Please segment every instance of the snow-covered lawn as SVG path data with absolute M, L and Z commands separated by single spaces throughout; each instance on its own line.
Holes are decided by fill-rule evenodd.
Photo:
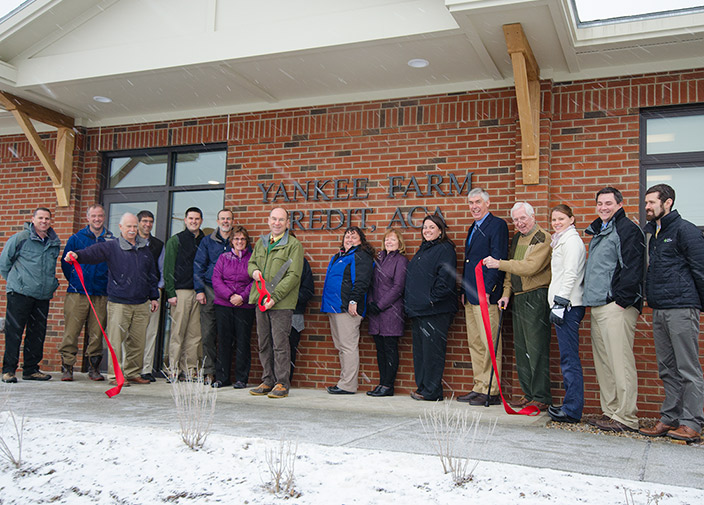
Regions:
M 704 490 L 631 481 L 482 461 L 476 469 L 473 481 L 458 487 L 444 474 L 438 457 L 387 451 L 334 447 L 305 443 L 297 444 L 294 496 L 275 496 L 269 489 L 270 476 L 266 462 L 266 450 L 280 446 L 278 441 L 211 434 L 202 450 L 194 451 L 186 447 L 176 432 L 146 427 L 140 428 L 37 418 L 26 421 L 22 467 L 17 470 L 5 460 L 0 460 L 0 504 L 152 504 L 165 503 L 188 504 L 214 503 L 237 504 L 393 504 L 402 505 L 431 504 L 577 504 L 681 504 L 698 505 L 704 503 Z M 9 433 L 5 414 L 0 414 L 0 425 L 7 441 Z

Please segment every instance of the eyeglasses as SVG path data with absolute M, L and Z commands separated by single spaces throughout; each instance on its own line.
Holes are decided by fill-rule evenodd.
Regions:
M 233 241 L 239 242 L 240 241 L 245 241 L 248 239 L 244 238 L 233 238 Z

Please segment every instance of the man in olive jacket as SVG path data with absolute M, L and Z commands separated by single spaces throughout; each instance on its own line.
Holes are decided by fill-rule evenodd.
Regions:
M 659 374 L 665 388 L 665 398 L 661 408 L 661 417 L 655 427 L 639 430 L 642 434 L 654 437 L 666 435 L 671 438 L 692 442 L 700 441 L 704 418 L 704 380 L 699 359 L 699 348 L 700 312 L 704 303 L 704 238 L 700 230 L 693 224 L 683 219 L 676 210 L 672 210 L 675 198 L 675 189 L 665 184 L 658 184 L 648 189 L 645 198 L 646 217 L 648 221 L 645 230 L 648 237 L 649 261 L 646 280 L 647 303 L 653 310 L 653 333 Z
M 249 262 L 248 271 L 250 276 L 258 282 L 264 280 L 271 295 L 264 303 L 265 312 L 256 308 L 257 331 L 259 346 L 259 355 L 263 370 L 262 384 L 250 391 L 251 395 L 266 396 L 273 398 L 287 397 L 290 385 L 290 352 L 289 337 L 293 313 L 297 303 L 303 265 L 304 252 L 301 243 L 288 232 L 289 219 L 288 212 L 282 208 L 274 208 L 268 218 L 270 233 L 261 236 L 255 247 Z M 258 290 L 252 289 L 249 302 L 257 305 L 259 298 Z
M 26 224 L 23 230 L 10 237 L 4 247 L 0 256 L 0 273 L 7 281 L 6 334 L 2 381 L 6 383 L 17 383 L 15 373 L 19 363 L 19 357 L 22 334 L 26 328 L 23 369 L 23 380 L 47 381 L 52 377 L 40 371 L 39 365 L 43 358 L 43 351 L 50 300 L 58 286 L 58 281 L 55 276 L 57 259 L 60 251 L 60 240 L 51 226 L 52 215 L 48 208 L 37 208 L 34 212 L 31 222 Z

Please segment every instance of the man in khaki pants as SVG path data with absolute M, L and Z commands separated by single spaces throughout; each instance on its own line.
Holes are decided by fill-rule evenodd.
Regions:
M 194 260 L 197 250 L 204 235 L 200 228 L 202 221 L 202 211 L 194 206 L 186 210 L 184 222 L 186 229 L 175 235 L 168 240 L 165 247 L 164 270 L 165 289 L 167 300 L 171 307 L 172 324 L 169 347 L 169 359 L 171 372 L 184 379 L 183 374 L 188 373 L 193 377 L 197 373 L 198 363 L 198 350 L 201 343 L 200 308 L 194 288 Z
M 493 215 L 489 210 L 490 203 L 489 194 L 481 188 L 475 188 L 468 193 L 469 210 L 474 222 L 469 228 L 465 242 L 465 259 L 461 290 L 461 300 L 465 309 L 467 331 L 474 383 L 472 391 L 467 394 L 458 396 L 457 400 L 472 405 L 499 404 L 498 385 L 495 380 L 489 392 L 489 383 L 492 371 L 492 361 L 483 325 L 479 303 L 479 296 L 485 297 L 489 305 L 489 315 L 492 333 L 495 337 L 498 326 L 499 314 L 498 302 L 502 295 L 502 289 L 505 275 L 502 271 L 483 268 L 484 286 L 477 286 L 474 269 L 477 263 L 490 256 L 499 260 L 507 259 L 509 237 L 507 224 L 504 220 Z M 496 357 L 500 376 L 501 351 L 499 346 Z
M 603 417 L 591 423 L 606 432 L 637 431 L 639 427 L 637 415 L 637 377 L 633 348 L 636 322 L 643 305 L 643 276 L 645 256 L 645 240 L 642 230 L 627 217 L 622 207 L 623 198 L 619 190 L 606 186 L 596 194 L 596 209 L 599 217 L 587 228 L 586 233 L 592 236 L 586 265 L 583 304 L 591 307 L 591 334 L 595 368 L 600 390 L 600 401 Z
M 122 216 L 119 225 L 121 234 L 118 239 L 98 243 L 78 251 L 68 251 L 63 259 L 70 263 L 73 258 L 80 263 L 95 264 L 106 262 L 108 266 L 108 315 L 107 334 L 128 384 L 149 384 L 148 380 L 141 378 L 145 340 L 150 311 L 157 311 L 158 305 L 157 274 L 153 258 L 145 240 L 138 236 L 138 224 L 137 217 L 129 212 Z M 111 384 L 115 384 L 115 373 L 110 359 L 108 372 L 111 380 Z M 125 349 L 124 358 L 122 351 L 123 342 Z

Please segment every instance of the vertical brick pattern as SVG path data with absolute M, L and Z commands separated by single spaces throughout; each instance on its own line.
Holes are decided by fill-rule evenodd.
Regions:
M 266 215 L 273 206 L 282 205 L 295 212 L 304 226 L 322 228 L 328 208 L 352 213 L 352 224 L 360 225 L 364 210 L 370 243 L 379 248 L 382 235 L 398 207 L 405 219 L 414 207 L 440 208 L 450 227 L 450 236 L 458 246 L 458 274 L 462 267 L 462 244 L 471 221 L 464 194 L 451 193 L 447 174 L 454 173 L 461 183 L 466 173 L 473 172 L 472 185 L 484 187 L 492 196 L 492 212 L 509 221 L 509 210 L 515 201 L 527 200 L 535 206 L 540 224 L 549 227 L 548 208 L 563 201 L 574 208 L 581 230 L 594 218 L 593 194 L 609 183 L 622 189 L 628 214 L 637 217 L 639 201 L 638 107 L 704 102 L 704 70 L 560 84 L 541 83 L 540 183 L 532 186 L 522 185 L 519 124 L 513 89 L 508 89 L 325 106 L 80 130 L 76 144 L 71 206 L 55 211 L 55 228 L 64 241 L 84 224 L 85 210 L 99 198 L 102 151 L 222 142 L 228 145 L 226 191 L 226 206 L 236 209 L 236 219 L 255 236 L 266 232 Z M 335 383 L 339 369 L 337 354 L 331 342 L 327 318 L 318 312 L 327 262 L 337 249 L 344 227 L 334 230 L 295 230 L 303 242 L 314 272 L 317 295 L 311 303 L 301 344 L 294 387 L 320 387 Z M 0 137 L 0 209 L 5 217 L 0 227 L 0 242 L 19 230 L 33 208 L 41 204 L 57 209 L 51 182 L 23 136 Z M 655 415 L 662 397 L 649 327 L 650 315 L 647 309 L 638 324 L 635 348 L 639 375 L 639 406 L 643 414 Z M 459 310 L 449 334 L 445 377 L 446 392 L 462 393 L 471 388 L 472 378 L 463 313 Z M 67 285 L 61 276 L 61 285 L 52 304 L 44 367 L 53 371 L 59 368 L 57 349 L 62 334 L 62 299 Z M 344 178 L 349 180 L 338 201 L 294 198 L 293 184 Z M 588 413 L 598 411 L 598 392 L 589 340 L 589 315 L 582 327 L 582 348 Z M 376 351 L 364 323 L 360 342 L 362 390 L 377 383 Z M 401 360 L 397 384 L 400 393 L 414 389 L 411 341 L 409 332 L 400 340 Z M 503 341 L 505 393 L 518 393 L 510 324 L 508 320 Z M 558 346 L 553 338 L 551 353 L 551 373 L 556 404 L 562 399 Z M 410 257 L 421 242 L 418 229 L 403 229 Z M 363 199 L 352 199 L 352 178 L 370 179 Z M 444 177 L 439 193 L 427 197 L 429 177 Z M 401 189 L 394 198 L 389 198 L 389 178 L 397 175 Z M 252 382 L 260 375 L 254 337 Z M 55 135 L 45 135 L 50 153 L 55 149 Z M 266 202 L 258 184 L 271 185 Z M 423 210 L 412 213 L 414 226 L 422 220 Z M 410 182 L 411 175 L 416 177 L 420 192 Z M 333 182 L 323 190 L 332 196 Z M 5 299 L 1 296 L 0 312 L 4 312 Z

